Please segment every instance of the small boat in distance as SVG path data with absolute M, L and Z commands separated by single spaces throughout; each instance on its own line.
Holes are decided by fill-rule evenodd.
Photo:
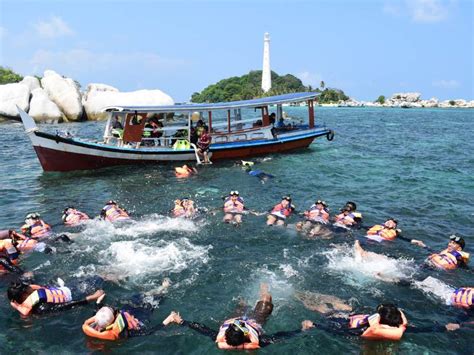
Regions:
M 180 104 L 169 106 L 122 106 L 106 107 L 103 111 L 109 113 L 102 141 L 95 141 L 74 137 L 68 134 L 53 134 L 40 131 L 31 117 L 25 112 L 18 108 L 25 130 L 31 140 L 44 171 L 62 171 L 87 170 L 119 165 L 140 164 L 153 164 L 167 162 L 196 161 L 200 162 L 195 143 L 199 133 L 206 129 L 212 138 L 209 154 L 212 160 L 247 158 L 260 155 L 281 153 L 308 147 L 316 137 L 326 136 L 331 141 L 335 133 L 323 125 L 315 125 L 314 102 L 317 98 L 317 93 L 308 92 L 281 95 L 250 100 L 220 103 Z M 307 102 L 307 122 L 299 118 L 297 122 L 293 120 L 284 120 L 283 104 Z M 269 113 L 269 107 L 274 107 L 275 112 Z

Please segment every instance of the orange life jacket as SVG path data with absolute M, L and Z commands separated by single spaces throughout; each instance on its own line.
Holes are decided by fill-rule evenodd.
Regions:
M 452 293 L 451 298 L 451 305 L 458 307 L 467 308 L 472 308 L 474 304 L 474 288 L 470 287 L 464 287 L 462 288 L 457 289 Z
M 39 242 L 35 239 L 30 238 L 26 237 L 26 238 L 19 241 L 17 247 L 17 249 L 24 253 L 30 251 L 34 249 L 38 243 Z
M 368 230 L 367 234 L 370 235 L 375 235 L 379 237 L 383 240 L 392 241 L 397 237 L 397 233 L 395 229 L 389 229 L 382 225 L 375 225 Z
M 219 330 L 218 334 L 216 338 L 216 342 L 219 349 L 230 350 L 235 350 L 239 349 L 246 350 L 251 350 L 260 348 L 259 342 L 259 338 L 262 332 L 261 326 L 252 319 L 238 318 L 232 318 L 225 321 L 221 326 Z M 233 321 L 238 321 L 245 324 L 245 326 L 249 331 L 249 342 L 246 342 L 239 346 L 232 346 L 227 343 L 225 337 L 225 333 L 229 326 L 235 322 Z
M 329 220 L 329 214 L 326 208 L 322 208 L 322 209 L 317 208 L 316 204 L 314 204 L 310 207 L 309 211 L 305 212 L 305 216 L 309 219 L 308 220 L 320 222 L 328 222 Z
M 74 226 L 85 220 L 89 220 L 89 219 L 88 215 L 82 212 L 75 209 L 70 209 L 69 211 L 65 213 L 65 217 L 63 217 L 64 224 L 65 224 L 69 226 Z
M 185 216 L 186 212 L 185 208 L 183 206 L 176 204 L 172 212 L 174 217 L 180 217 Z
M 400 311 L 401 313 L 403 324 L 397 327 L 393 327 L 385 324 L 380 324 L 380 315 L 376 313 L 376 314 L 370 316 L 366 315 L 355 315 L 350 317 L 349 328 L 355 328 L 368 323 L 368 327 L 360 337 L 371 340 L 392 340 L 396 341 L 400 340 L 404 333 L 407 327 L 408 322 L 403 312 Z
M 280 203 L 276 205 L 275 205 L 271 212 L 270 211 L 271 214 L 283 219 L 285 219 L 291 215 L 292 211 L 291 205 L 290 204 L 286 207 L 282 207 L 284 206 Z
M 123 220 L 127 220 L 130 218 L 127 212 L 126 213 L 123 209 L 113 204 L 109 204 L 111 205 L 107 205 L 102 209 L 105 210 L 105 220 L 112 222 Z
M 237 198 L 234 202 L 231 197 L 232 196 L 228 196 L 225 200 L 224 205 L 224 212 L 227 213 L 242 213 L 244 210 L 244 202 L 242 198 L 241 197 L 237 197 Z
M 19 305 L 14 302 L 11 302 L 12 307 L 16 309 L 24 315 L 29 315 L 32 311 L 34 306 L 40 303 L 47 303 L 56 304 L 70 302 L 70 294 L 68 295 L 64 290 L 60 288 L 50 287 L 45 287 L 37 285 L 30 285 L 34 290 L 26 299 L 23 303 Z
M 46 237 L 50 235 L 51 233 L 51 227 L 41 219 L 37 219 L 34 224 L 30 225 L 26 225 L 26 224 L 21 227 L 22 231 L 23 232 L 27 234 L 32 238 L 38 239 Z
M 106 340 L 114 341 L 128 336 L 128 330 L 140 330 L 141 324 L 139 320 L 129 313 L 124 311 L 120 311 L 116 317 L 113 324 L 107 327 L 105 330 L 101 331 L 94 328 L 95 316 L 90 318 L 85 321 L 82 327 L 84 333 L 89 336 L 95 338 Z
M 431 263 L 433 265 L 439 268 L 447 270 L 453 270 L 457 268 L 462 262 L 466 264 L 469 258 L 469 254 L 461 251 L 449 251 L 447 248 L 439 253 L 436 253 L 429 256 L 428 259 Z

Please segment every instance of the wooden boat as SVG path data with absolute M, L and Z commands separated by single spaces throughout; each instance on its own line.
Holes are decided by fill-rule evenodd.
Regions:
M 95 169 L 118 165 L 139 164 L 153 164 L 167 162 L 199 161 L 195 145 L 190 143 L 195 137 L 193 132 L 206 129 L 212 138 L 209 155 L 213 160 L 246 158 L 260 155 L 281 153 L 308 147 L 316 137 L 326 136 L 331 141 L 335 133 L 323 125 L 315 125 L 314 104 L 318 94 L 314 93 L 294 93 L 250 100 L 220 103 L 188 104 L 178 104 L 170 106 L 118 106 L 103 108 L 109 114 L 102 141 L 95 141 L 74 137 L 68 134 L 53 134 L 41 131 L 30 116 L 18 108 L 26 132 L 30 138 L 44 171 L 66 171 Z M 284 125 L 282 105 L 306 101 L 307 107 L 307 122 L 299 121 Z M 269 114 L 269 109 L 273 105 L 276 115 Z M 149 126 L 152 120 L 155 124 L 155 128 Z M 121 125 L 122 130 L 113 128 Z

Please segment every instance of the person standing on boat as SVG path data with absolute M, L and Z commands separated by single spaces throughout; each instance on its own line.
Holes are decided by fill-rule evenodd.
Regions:
M 199 156 L 203 159 L 203 163 L 205 164 L 209 164 L 210 162 L 208 155 L 209 150 L 212 138 L 208 131 L 208 127 L 204 125 L 204 130 L 201 135 L 200 135 L 197 143 L 198 151 L 197 151 Z

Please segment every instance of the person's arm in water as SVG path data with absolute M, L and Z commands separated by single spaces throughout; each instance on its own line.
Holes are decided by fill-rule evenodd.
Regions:
M 195 322 L 190 322 L 182 319 L 181 315 L 173 311 L 162 323 L 165 326 L 171 323 L 175 323 L 179 325 L 187 327 L 196 331 L 203 335 L 210 337 L 213 341 L 217 338 L 218 332 L 210 328 L 205 325 Z
M 309 329 L 314 327 L 314 323 L 308 320 L 306 320 L 301 323 L 302 327 L 299 329 L 291 331 L 284 331 L 278 332 L 272 335 L 261 335 L 259 338 L 259 347 L 263 347 L 279 342 L 292 338 L 300 334 Z
M 0 260 L 0 266 L 11 273 L 19 274 L 23 274 L 24 272 L 22 269 L 12 263 L 9 259 L 5 257 L 1 257 Z

